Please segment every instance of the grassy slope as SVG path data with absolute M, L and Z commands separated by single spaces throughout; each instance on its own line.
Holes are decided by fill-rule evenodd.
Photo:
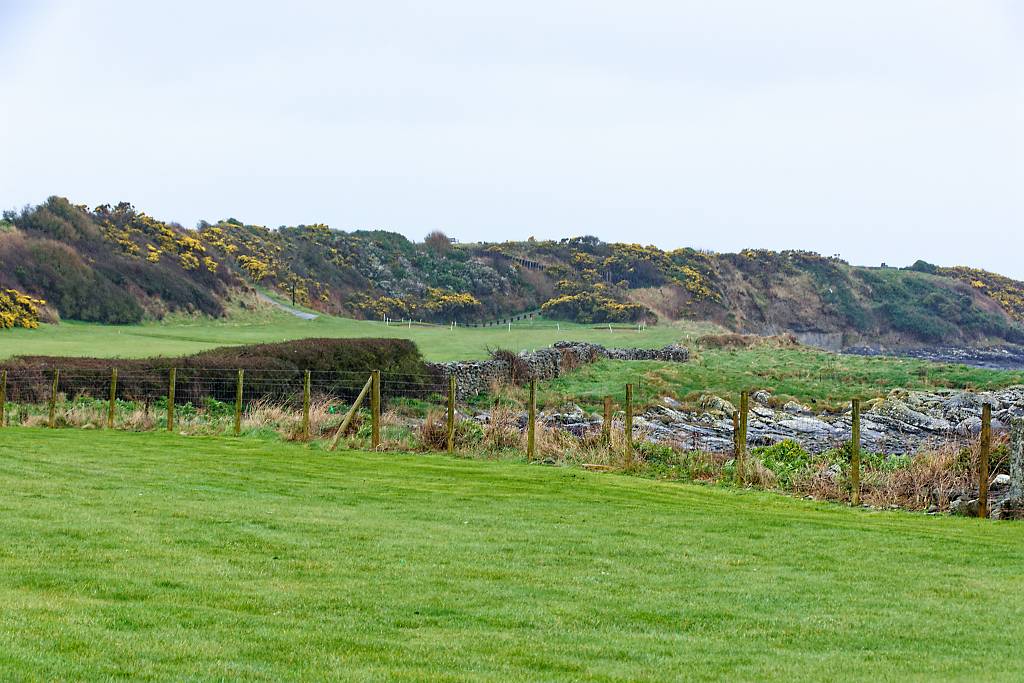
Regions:
M 871 398 L 884 395 L 894 388 L 927 389 L 950 387 L 986 390 L 1024 383 L 1024 372 L 1010 372 L 900 358 L 844 356 L 804 348 L 782 349 L 767 345 L 739 351 L 725 350 L 701 350 L 690 362 L 683 364 L 652 362 L 599 362 L 545 384 L 539 396 L 546 403 L 573 400 L 596 406 L 605 394 L 620 395 L 626 382 L 636 384 L 636 399 L 643 403 L 668 395 L 693 402 L 704 392 L 737 398 L 742 390 L 770 389 L 779 401 L 793 399 L 817 408 L 835 408 L 847 405 L 852 397 Z
M 22 354 L 110 357 L 136 357 L 188 354 L 220 346 L 316 337 L 397 337 L 414 339 L 428 359 L 437 361 L 484 358 L 488 348 L 501 347 L 516 350 L 540 348 L 559 340 L 585 340 L 612 346 L 658 347 L 678 340 L 686 334 L 707 331 L 708 325 L 658 325 L 640 333 L 633 329 L 602 329 L 562 322 L 559 330 L 553 322 L 513 324 L 512 331 L 498 327 L 482 328 L 412 327 L 326 316 L 308 322 L 283 312 L 263 311 L 257 314 L 236 315 L 223 320 L 175 317 L 164 323 L 116 326 L 66 322 L 59 325 L 43 325 L 37 330 L 16 329 L 0 331 L 0 359 Z
M 4 433 L 0 446 L 0 601 L 0 679 L 80 678 L 451 680 L 935 680 L 1016 679 L 1024 623 L 1012 616 L 1024 610 L 1024 526 L 975 520 L 855 511 L 771 495 L 680 485 L 518 464 L 359 453 L 323 454 L 296 445 L 167 435 L 21 429 Z

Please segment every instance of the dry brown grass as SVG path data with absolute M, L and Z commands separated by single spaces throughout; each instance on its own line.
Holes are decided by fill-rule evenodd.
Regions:
M 278 432 L 284 440 L 293 441 L 306 440 L 302 430 L 302 409 L 289 407 L 263 400 L 250 402 L 242 415 L 241 424 L 242 431 L 272 430 Z M 309 424 L 309 439 L 324 438 L 332 434 L 342 419 L 341 415 L 330 413 L 332 401 L 322 398 L 313 398 L 310 403 Z M 225 419 L 224 429 L 233 424 L 233 417 Z
M 861 476 L 861 500 L 865 504 L 877 507 L 896 507 L 913 510 L 925 510 L 934 506 L 940 510 L 947 510 L 951 500 L 963 493 L 976 492 L 978 487 L 977 476 L 980 454 L 977 440 L 949 441 L 918 452 L 911 458 L 907 466 L 894 469 L 881 469 L 865 468 Z M 849 502 L 851 495 L 848 474 L 836 475 L 827 463 L 818 463 L 815 467 L 794 481 L 793 491 L 816 499 Z M 993 436 L 993 458 L 989 471 L 994 474 L 1006 466 L 1005 457 L 1007 437 L 1004 433 Z
M 968 442 L 948 442 L 935 448 L 917 453 L 908 467 L 890 472 L 884 472 L 877 482 L 874 476 L 868 478 L 863 496 L 864 502 L 879 506 L 896 506 L 909 509 L 925 509 L 934 504 L 941 510 L 947 509 L 952 498 L 966 492 L 977 491 L 978 486 L 977 477 L 980 459 L 980 444 L 975 440 Z M 993 446 L 998 452 L 1007 441 L 1007 435 L 996 435 L 993 439 Z M 990 472 L 996 472 L 1000 466 L 1000 462 L 992 462 Z
M 977 492 L 978 439 L 945 442 L 921 451 L 900 467 L 865 466 L 861 475 L 863 503 L 879 508 L 896 507 L 913 510 L 947 509 L 951 500 L 964 493 Z M 501 386 L 504 397 L 491 411 L 490 418 L 482 429 L 474 423 L 457 422 L 455 448 L 465 456 L 487 459 L 525 456 L 527 436 L 521 422 L 522 410 L 517 399 L 522 395 L 522 388 Z M 624 451 L 625 439 L 620 418 L 612 426 L 610 443 L 604 443 L 599 425 L 579 437 L 560 429 L 536 425 L 536 456 L 539 461 L 555 465 L 590 466 L 601 469 L 625 471 Z M 705 452 L 687 448 L 685 444 L 671 444 L 672 453 L 637 447 L 630 472 L 654 476 L 716 483 L 732 477 L 732 452 Z M 782 486 L 774 473 L 753 456 L 747 461 L 746 485 L 838 502 L 850 502 L 849 472 L 820 459 L 793 477 L 791 485 Z M 422 422 L 389 410 L 382 414 L 382 450 L 447 450 L 446 410 L 435 407 Z M 242 417 L 242 432 L 276 432 L 284 440 L 302 440 L 302 409 L 259 400 L 248 405 Z M 106 428 L 106 410 L 104 404 L 60 401 L 57 405 L 56 426 L 89 429 Z M 200 412 L 177 415 L 175 430 L 183 434 L 230 434 L 234 417 Z M 164 412 L 143 406 L 130 411 L 120 410 L 115 417 L 115 429 L 148 432 L 162 425 Z M 333 402 L 318 398 L 310 404 L 310 440 L 330 438 L 343 416 L 329 411 Z M 358 413 L 342 444 L 351 448 L 367 448 L 369 439 L 364 413 Z M 1007 435 L 995 434 L 990 472 L 1006 471 Z M 16 422 L 31 427 L 48 426 L 47 411 L 36 408 L 33 412 L 18 410 Z M 640 445 L 647 436 L 637 431 L 633 440 Z
M 126 414 L 122 412 L 115 417 L 115 428 L 130 431 L 141 432 L 154 430 L 157 422 L 151 412 L 142 408 L 138 408 Z
M 525 441 L 524 435 L 519 428 L 518 417 L 518 412 L 505 405 L 499 404 L 492 409 L 488 423 L 484 427 L 484 435 L 482 444 L 483 450 L 498 451 L 505 451 L 515 448 L 523 449 Z
M 529 364 L 525 361 L 516 353 L 508 349 L 497 348 L 495 349 L 488 349 L 488 354 L 492 360 L 504 361 L 509 366 L 509 373 L 507 380 L 514 384 L 524 382 L 530 378 L 531 370 Z
M 725 334 L 705 335 L 697 339 L 697 343 L 700 347 L 710 349 L 748 349 L 757 346 L 770 346 L 780 348 L 792 348 L 801 345 L 793 334 L 787 334 L 771 336 L 747 335 L 735 333 L 727 333 Z
M 589 359 L 580 359 L 574 352 L 569 349 L 564 348 L 560 350 L 560 372 L 570 372 L 577 369 L 582 364 L 592 362 L 596 359 L 596 355 L 592 352 Z
M 777 485 L 777 478 L 774 472 L 763 465 L 759 459 L 755 458 L 750 458 L 745 462 L 744 473 L 744 480 L 747 485 L 764 489 L 774 489 Z
M 418 434 L 419 439 L 423 447 L 429 450 L 446 450 L 448 433 L 447 424 L 447 412 L 437 409 L 431 409 L 420 426 Z

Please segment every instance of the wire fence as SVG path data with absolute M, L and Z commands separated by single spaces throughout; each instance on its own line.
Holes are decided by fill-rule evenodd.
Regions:
M 466 321 L 454 320 L 444 323 L 416 320 L 409 318 L 393 318 L 386 316 L 372 322 L 385 327 L 394 328 L 444 328 L 454 330 L 489 328 L 504 328 L 510 331 L 533 330 L 559 330 L 580 326 L 577 324 L 544 318 L 536 313 L 527 313 L 484 321 Z M 641 332 L 647 330 L 648 324 L 642 321 L 633 323 L 627 322 L 613 322 L 595 323 L 582 326 L 597 330 Z
M 0 425 L 44 423 L 51 427 L 75 423 L 68 418 L 75 412 L 91 411 L 89 420 L 100 420 L 105 424 L 81 424 L 113 428 L 127 424 L 118 415 L 142 412 L 144 419 L 131 423 L 138 429 L 163 427 L 174 432 L 178 410 L 194 416 L 196 407 L 220 422 L 234 414 L 234 433 L 239 435 L 242 417 L 255 407 L 296 411 L 301 417 L 291 435 L 304 440 L 311 439 L 311 412 L 315 402 L 320 413 L 338 415 L 333 420 L 320 420 L 316 434 L 330 438 L 332 450 L 351 425 L 360 407 L 369 396 L 369 426 L 370 446 L 375 449 L 381 445 L 382 407 L 417 400 L 428 410 L 446 409 L 448 419 L 432 442 L 452 452 L 458 427 L 456 416 L 457 378 L 453 375 L 318 370 L 205 368 L 129 369 L 71 368 L 18 367 L 0 370 Z M 624 401 L 618 404 L 612 396 L 603 396 L 603 414 L 596 420 L 578 422 L 563 431 L 597 433 L 606 447 L 613 443 L 612 430 L 616 428 L 625 469 L 633 464 L 635 429 L 634 383 L 625 384 Z M 739 407 L 718 412 L 731 412 L 731 444 L 726 445 L 735 457 L 738 482 L 742 484 L 750 439 L 750 420 L 758 417 L 758 408 L 751 405 L 749 392 L 742 392 Z M 527 460 L 535 458 L 538 427 L 536 379 L 529 381 L 526 424 L 514 426 L 515 439 L 524 431 Z M 858 500 L 861 439 L 861 401 L 854 399 L 848 417 L 855 505 Z M 980 477 L 987 484 L 992 424 L 991 406 L 985 402 L 980 423 Z M 815 418 L 795 418 L 807 428 L 819 429 L 823 423 Z M 162 412 L 161 419 L 153 419 L 152 412 Z M 873 414 L 872 421 L 883 419 Z
M 173 396 L 174 403 L 200 405 L 212 401 L 235 403 L 240 398 L 243 405 L 258 401 L 271 402 L 285 406 L 301 406 L 307 388 L 305 379 L 308 375 L 308 392 L 315 398 L 348 404 L 357 396 L 367 380 L 368 372 L 310 371 L 305 373 L 286 370 L 176 367 L 172 381 L 170 371 L 95 369 L 17 368 L 6 371 L 6 400 L 17 403 L 44 403 L 55 397 L 64 400 L 84 398 L 150 403 Z M 447 391 L 447 380 L 436 374 L 387 373 L 381 372 L 383 395 L 386 399 L 407 398 L 426 400 L 442 395 Z

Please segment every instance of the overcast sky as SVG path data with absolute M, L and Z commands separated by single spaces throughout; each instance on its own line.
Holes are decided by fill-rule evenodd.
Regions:
M 1024 2 L 977 0 L 566 1 L 290 2 L 0 0 L 0 206 L 10 209 L 57 194 L 88 205 L 126 200 L 156 217 L 189 225 L 230 216 L 267 226 L 320 222 L 342 229 L 385 227 L 418 239 L 434 228 L 463 240 L 500 240 L 593 234 L 611 240 L 733 251 L 745 247 L 810 249 L 860 263 L 905 265 L 920 257 L 941 264 L 972 264 L 1024 279 Z

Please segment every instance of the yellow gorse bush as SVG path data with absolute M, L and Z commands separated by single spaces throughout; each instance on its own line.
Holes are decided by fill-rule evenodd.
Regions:
M 21 327 L 30 329 L 37 328 L 39 324 L 39 307 L 45 305 L 45 300 L 37 299 L 13 289 L 2 289 L 0 293 L 0 329 L 7 329 L 15 327 Z
M 237 257 L 238 262 L 254 282 L 259 282 L 269 276 L 273 271 L 272 266 L 267 262 L 251 256 L 243 255 Z
M 483 306 L 480 300 L 470 293 L 453 292 L 438 288 L 427 288 L 427 294 L 428 298 L 424 306 L 429 311 L 437 313 L 447 313 L 451 314 L 468 313 Z
M 962 266 L 939 268 L 937 274 L 956 279 L 969 284 L 976 289 L 983 291 L 986 295 L 998 302 L 1012 320 L 1024 323 L 1024 283 L 1004 276 L 979 269 Z

